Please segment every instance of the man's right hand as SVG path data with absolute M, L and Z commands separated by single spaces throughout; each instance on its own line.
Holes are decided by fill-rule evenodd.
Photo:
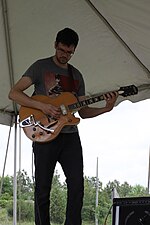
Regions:
M 59 119 L 61 114 L 61 112 L 60 108 L 50 104 L 42 103 L 42 105 L 41 109 L 44 114 L 49 115 L 54 118 Z

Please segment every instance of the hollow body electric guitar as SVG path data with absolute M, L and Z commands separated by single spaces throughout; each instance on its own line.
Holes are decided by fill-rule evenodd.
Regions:
M 95 95 L 85 99 L 86 100 L 79 101 L 75 96 L 75 95 L 69 92 L 62 92 L 61 94 L 55 97 L 50 97 L 42 95 L 37 95 L 30 97 L 35 100 L 40 101 L 44 103 L 51 104 L 55 106 L 60 107 L 61 111 L 61 115 L 59 119 L 52 118 L 51 116 L 47 115 L 46 115 L 40 110 L 39 110 L 32 108 L 21 106 L 20 110 L 19 111 L 20 123 L 20 127 L 22 127 L 27 137 L 33 141 L 38 142 L 47 142 L 52 140 L 58 136 L 64 126 L 73 125 L 77 125 L 80 121 L 80 119 L 75 117 L 74 113 L 78 111 L 82 108 L 88 105 L 104 100 L 104 95 Z M 136 86 L 132 85 L 129 86 L 121 87 L 118 91 L 119 95 L 126 97 L 132 95 L 138 94 L 138 90 Z

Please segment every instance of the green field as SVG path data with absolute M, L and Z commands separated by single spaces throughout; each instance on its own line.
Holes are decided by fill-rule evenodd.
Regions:
M 17 222 L 17 225 L 35 225 L 34 222 L 30 222 L 30 223 L 28 222 L 19 223 L 19 222 Z M 13 222 L 12 221 L 11 222 L 0 222 L 0 225 L 13 225 Z M 90 224 L 89 223 L 85 223 L 83 222 L 83 224 L 82 225 L 94 225 L 94 223 L 93 224 L 90 223 Z M 60 225 L 60 224 L 54 224 L 52 223 L 52 225 Z M 62 224 L 61 225 L 62 225 Z

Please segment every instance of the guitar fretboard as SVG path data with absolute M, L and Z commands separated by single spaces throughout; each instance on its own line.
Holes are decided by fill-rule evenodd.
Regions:
M 104 99 L 103 95 L 99 95 L 101 96 L 97 96 L 83 100 L 84 101 L 78 101 L 75 103 L 68 106 L 69 109 L 72 110 L 73 110 L 84 107 L 88 105 L 96 103 L 100 101 L 104 100 Z
M 90 98 L 88 98 L 82 101 L 77 101 L 77 102 L 70 105 L 68 105 L 68 107 L 70 110 L 74 110 L 79 109 L 88 105 L 99 102 L 100 101 L 104 100 L 104 96 L 102 95 L 96 95 L 98 96 L 93 96 Z M 118 94 L 124 97 L 131 96 L 129 95 L 134 95 L 138 93 L 138 88 L 134 85 L 131 85 L 122 87 L 118 90 Z

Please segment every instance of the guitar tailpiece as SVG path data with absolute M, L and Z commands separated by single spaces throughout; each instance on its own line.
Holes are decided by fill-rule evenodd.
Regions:
M 20 127 L 24 128 L 27 127 L 34 125 L 36 125 L 36 123 L 33 115 L 30 115 L 30 116 L 23 120 L 19 123 Z

